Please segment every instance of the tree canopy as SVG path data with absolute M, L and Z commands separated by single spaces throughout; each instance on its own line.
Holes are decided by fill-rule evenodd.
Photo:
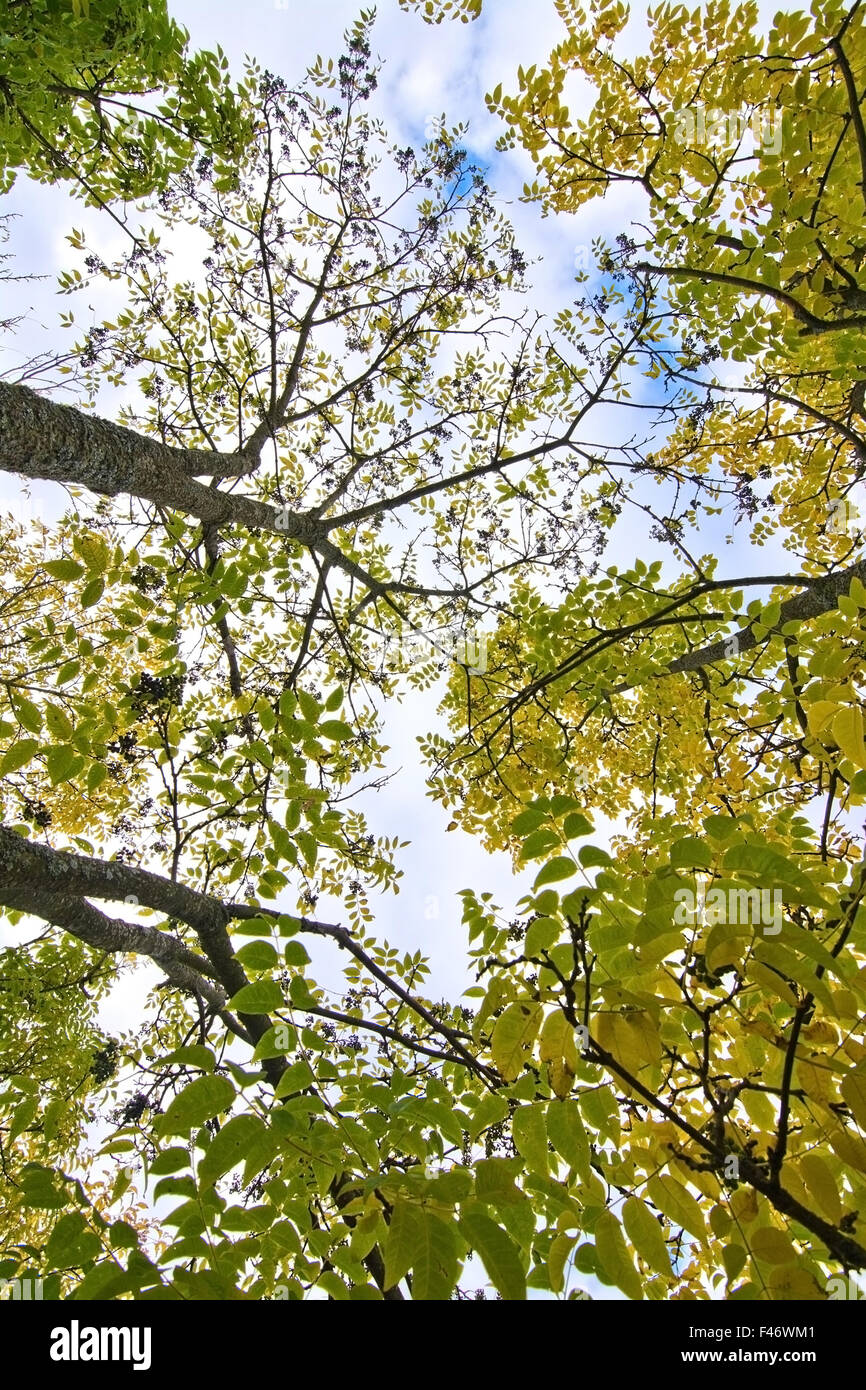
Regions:
M 638 59 L 617 51 L 627 9 L 557 4 L 565 35 L 544 70 L 519 71 L 519 93 L 487 98 L 538 167 L 524 195 L 555 217 L 627 181 L 646 203 L 644 230 L 603 242 L 553 322 L 529 307 L 526 260 L 459 128 L 440 129 L 419 149 L 395 145 L 375 115 L 369 14 L 297 84 L 251 65 L 233 85 L 219 55 L 185 53 L 185 37 L 158 7 L 123 6 L 112 23 L 61 7 L 8 5 L 12 37 L 0 74 L 9 168 L 52 181 L 74 172 L 48 150 L 59 136 L 78 143 L 81 192 L 129 234 L 120 254 L 74 228 L 62 292 L 74 295 L 104 285 L 118 309 L 75 341 L 76 403 L 0 378 L 0 469 L 66 487 L 71 508 L 56 526 L 6 527 L 2 584 L 5 672 L 0 692 L 0 899 L 13 941 L 2 953 L 0 1278 L 33 1273 L 66 1299 L 466 1298 L 473 1251 L 499 1296 L 578 1296 L 586 1275 L 638 1299 L 823 1299 L 833 1276 L 866 1268 L 865 857 L 858 819 L 866 794 L 863 706 L 866 588 L 862 527 L 866 158 L 863 20 L 859 4 L 781 15 L 763 36 L 753 6 L 659 7 Z M 392 948 L 375 933 L 375 895 L 398 888 L 402 827 L 372 827 L 357 798 L 387 772 L 387 714 L 408 690 L 439 684 L 444 722 L 421 740 L 431 794 L 459 827 L 534 873 L 530 891 L 492 880 L 461 895 L 471 984 L 461 1002 L 427 998 L 428 957 Z M 130 959 L 144 955 L 163 973 L 145 1012 L 119 1037 L 100 1026 L 99 1008 Z M 661 558 L 621 555 L 622 521 L 638 521 Z M 55 38 L 20 67 L 58 8 L 70 36 L 59 71 Z M 594 105 L 578 118 L 563 103 L 575 73 L 591 83 Z M 426 19 L 476 18 L 481 4 L 423 4 Z M 158 87 L 164 106 L 142 117 L 132 98 Z M 321 896 L 340 905 L 339 921 L 316 914 Z M 111 1177 L 87 1180 L 96 1155 Z
M 86 199 L 118 215 L 112 204 L 158 188 L 168 172 L 185 168 L 197 144 L 216 145 L 230 158 L 240 150 L 248 133 L 226 77 L 227 63 L 222 53 L 187 53 L 187 34 L 168 14 L 165 0 L 120 0 L 109 7 L 84 0 L 1 0 L 0 31 L 3 37 L 0 77 L 0 192 L 9 190 L 19 169 L 43 182 L 69 179 Z

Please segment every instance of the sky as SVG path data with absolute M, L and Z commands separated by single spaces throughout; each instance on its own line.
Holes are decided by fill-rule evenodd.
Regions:
M 483 95 L 501 81 L 505 90 L 515 90 L 517 65 L 543 64 L 564 31 L 552 4 L 514 0 L 487 0 L 481 20 L 469 25 L 447 22 L 435 28 L 391 3 L 381 6 L 373 34 L 373 50 L 385 59 L 374 104 L 396 142 L 417 144 L 429 136 L 434 119 L 469 122 L 467 146 L 487 171 L 497 199 L 515 225 L 518 243 L 531 261 L 532 305 L 551 316 L 576 298 L 575 271 L 596 235 L 611 237 L 642 211 L 632 192 L 619 190 L 574 216 L 541 217 L 538 207 L 520 202 L 523 185 L 532 172 L 532 162 L 522 150 L 495 151 L 501 123 L 487 111 Z M 372 831 L 412 841 L 399 858 L 404 874 L 399 895 L 377 900 L 375 933 L 403 949 L 422 948 L 431 958 L 430 996 L 455 998 L 468 983 L 458 895 L 460 889 L 491 890 L 499 903 L 513 904 L 529 886 L 530 872 L 515 878 L 508 858 L 486 854 L 477 841 L 459 831 L 445 832 L 449 814 L 426 796 L 416 738 L 437 726 L 436 693 L 409 692 L 388 716 L 389 768 L 396 774 L 383 790 L 364 799 Z M 244 0 L 170 0 L 170 11 L 190 32 L 192 49 L 222 47 L 238 73 L 246 55 L 292 82 L 317 55 L 338 56 L 342 32 L 360 13 L 353 0 Z M 94 220 L 63 189 L 29 185 L 22 177 L 7 201 L 7 209 L 19 214 L 9 247 L 17 257 L 15 269 L 48 278 L 11 288 L 3 309 L 24 315 L 15 339 L 0 360 L 0 370 L 8 370 L 48 344 L 56 351 L 65 343 L 56 328 L 56 313 L 68 305 L 56 297 L 54 276 L 71 262 L 66 232 Z M 103 1010 L 103 1025 L 114 1031 L 130 1026 L 158 972 L 144 966 L 124 980 Z M 11 478 L 0 476 L 0 507 L 50 520 L 65 509 L 66 495 L 48 485 L 34 485 L 29 503 Z M 617 536 L 621 548 L 650 558 L 646 539 L 630 521 Z M 341 990 L 339 960 L 317 957 L 317 982 Z M 618 1297 L 617 1292 L 584 1280 L 595 1296 Z M 640 43 L 643 22 L 635 18 L 632 42 Z M 330 921 L 326 904 L 320 902 L 316 915 Z M 0 927 L 0 942 L 12 940 L 9 930 Z M 612 553 L 605 563 L 623 558 Z M 92 312 L 101 318 L 101 303 Z

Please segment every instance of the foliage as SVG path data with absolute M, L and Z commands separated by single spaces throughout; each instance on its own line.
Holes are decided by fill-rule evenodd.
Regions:
M 861 330 L 808 266 L 821 238 L 839 291 L 859 274 L 852 219 L 834 171 L 857 166 L 857 122 L 832 37 L 820 62 L 798 19 L 782 16 L 762 56 L 751 12 L 658 10 L 647 57 L 624 66 L 610 55 L 626 12 L 608 9 L 585 21 L 562 4 L 568 35 L 545 74 L 523 74 L 518 99 L 490 98 L 540 164 L 535 195 L 557 211 L 600 189 L 573 181 L 575 160 L 642 185 L 655 217 L 648 247 L 599 248 L 602 281 L 548 327 L 502 306 L 522 285 L 523 259 L 453 131 L 415 151 L 394 149 L 366 107 L 376 80 L 366 15 L 337 63 L 320 61 L 297 89 L 251 67 L 235 96 L 256 137 L 234 171 L 216 158 L 173 168 L 132 253 L 109 263 L 72 232 L 87 261 L 62 279 L 69 295 L 98 277 L 124 287 L 123 307 L 76 346 L 86 386 L 139 382 L 114 420 L 0 382 L 0 466 L 70 487 L 76 508 L 56 529 L 10 536 L 2 603 L 20 631 L 4 653 L 0 898 L 10 919 L 47 923 L 44 941 L 11 951 L 3 1044 L 3 1171 L 26 1243 L 3 1267 L 48 1275 L 51 1297 L 427 1299 L 462 1297 L 471 1251 L 501 1297 L 575 1296 L 588 1274 L 634 1298 L 820 1299 L 834 1270 L 864 1267 L 864 861 L 851 818 L 866 796 L 862 674 L 866 634 L 866 573 L 857 530 L 830 526 L 829 502 L 846 498 L 860 475 L 864 444 L 843 386 Z M 535 876 L 516 906 L 466 889 L 462 915 L 476 978 L 459 1006 L 426 998 L 427 960 L 375 938 L 370 893 L 399 886 L 398 837 L 373 835 L 350 797 L 384 769 L 382 704 L 447 669 L 447 731 L 424 739 L 432 790 L 461 824 Z M 781 102 L 792 137 L 781 162 L 731 163 L 702 184 L 707 159 L 642 126 L 657 83 L 667 100 Z M 98 995 L 136 954 L 163 972 L 146 1015 L 123 1038 L 101 1039 L 81 979 Z M 491 622 L 488 668 L 444 652 L 404 674 L 381 647 L 392 623 L 415 635 Z M 752 550 L 775 538 L 798 560 L 771 573 L 730 575 L 702 548 L 720 511 L 733 528 L 748 518 Z M 583 443 L 592 411 L 626 403 L 642 372 L 664 392 L 643 441 Z M 800 115 L 812 90 L 821 215 L 812 222 L 780 197 L 798 160 Z M 600 568 L 600 556 L 626 508 L 642 515 L 666 559 Z M 601 85 L 593 115 L 573 127 L 559 102 L 565 73 L 577 66 Z M 84 1180 L 81 1125 L 101 1103 L 100 1160 L 118 1164 L 105 1191 Z M 167 248 L 178 229 L 198 228 L 203 273 L 177 281 Z M 751 386 L 734 394 L 703 371 L 725 354 L 749 360 Z M 37 1003 L 34 1085 L 22 1084 L 21 1000 Z M 738 192 L 759 245 L 736 246 L 724 216 Z M 130 1167 L 151 1201 L 172 1201 L 155 1231 L 130 1199 Z M 735 264 L 781 293 L 729 296 Z M 845 54 L 859 17 L 827 19 Z M 55 999 L 63 1044 L 53 1052 L 42 1026 Z M 665 269 L 668 253 L 689 267 L 689 296 Z M 805 350 L 800 327 L 832 319 Z M 342 921 L 313 915 L 326 894 Z
M 115 199 L 132 199 L 163 185 L 168 176 L 186 166 L 198 143 L 218 147 L 231 160 L 242 147 L 248 134 L 226 80 L 227 61 L 221 52 L 186 55 L 187 33 L 169 17 L 165 0 L 119 0 L 109 6 L 82 0 L 2 0 L 0 7 L 0 191 L 7 191 L 20 168 L 41 181 L 73 180 L 89 201 L 108 207 Z

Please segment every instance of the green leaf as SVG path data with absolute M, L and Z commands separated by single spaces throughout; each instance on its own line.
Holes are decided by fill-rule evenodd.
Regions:
M 332 741 L 344 742 L 353 738 L 355 732 L 349 724 L 339 720 L 324 720 L 317 726 L 317 733 Z
M 274 1135 L 257 1115 L 243 1114 L 228 1120 L 214 1137 L 199 1163 L 198 1172 L 200 1183 L 206 1186 L 213 1185 L 221 1176 L 235 1167 L 243 1161 L 245 1165 L 243 1181 L 246 1186 L 275 1156 L 278 1145 Z
M 553 1239 L 548 1255 L 547 1266 L 550 1287 L 553 1292 L 561 1292 L 564 1286 L 564 1271 L 577 1237 L 563 1233 Z
M 291 940 L 285 944 L 284 953 L 284 957 L 286 965 L 292 967 L 301 968 L 310 963 L 310 957 L 302 943 L 296 940 Z
M 563 824 L 563 830 L 566 840 L 570 841 L 574 839 L 581 838 L 592 831 L 594 825 L 586 816 L 579 812 L 573 811 L 567 815 Z
M 492 1283 L 504 1300 L 526 1300 L 526 1275 L 518 1248 L 502 1228 L 482 1211 L 473 1210 L 462 1214 L 459 1224 L 460 1231 L 479 1256 Z
M 111 1223 L 108 1233 L 110 1242 L 113 1248 L 130 1249 L 138 1249 L 138 1232 L 127 1223 L 121 1220 L 117 1220 Z
M 264 1059 L 279 1056 L 284 1056 L 289 1052 L 293 1051 L 297 1045 L 297 1031 L 292 1027 L 285 1024 L 280 1024 L 269 1029 L 258 1042 L 253 1055 L 255 1060 Z
M 274 729 L 276 725 L 276 714 L 270 702 L 263 697 L 257 701 L 256 710 L 260 724 L 264 732 L 271 733 Z
M 516 836 L 528 835 L 537 830 L 542 826 L 547 818 L 547 813 L 535 807 L 522 810 L 510 824 L 510 832 Z
M 52 561 L 43 562 L 42 567 L 50 576 L 66 583 L 79 578 L 85 571 L 85 567 L 70 559 L 60 559 Z
M 318 844 L 316 838 L 308 831 L 299 828 L 295 833 L 295 838 L 303 853 L 308 870 L 312 871 L 316 866 L 318 851 Z
M 81 593 L 80 600 L 82 608 L 88 608 L 95 605 L 101 598 L 103 594 L 105 586 L 103 577 L 98 575 L 89 581 L 84 587 Z
M 76 659 L 72 659 L 64 664 L 58 671 L 55 680 L 56 685 L 60 686 L 68 683 L 76 677 L 79 673 L 81 665 L 80 661 Z
M 737 830 L 738 823 L 736 818 L 732 816 L 711 815 L 704 818 L 702 822 L 704 829 L 712 838 L 722 840 L 729 839 Z
M 412 1297 L 418 1301 L 444 1301 L 449 1299 L 455 1287 L 458 1267 L 457 1247 L 454 1228 L 428 1210 L 399 1199 L 394 1205 L 385 1249 L 386 1287 L 393 1288 L 411 1269 L 413 1274 Z
M 578 1175 L 585 1184 L 590 1180 L 590 1144 L 577 1103 L 570 1100 L 554 1100 L 548 1103 L 546 1128 L 548 1137 L 555 1150 Z
M 316 699 L 309 692 L 302 690 L 297 690 L 297 697 L 304 719 L 314 725 L 317 721 L 321 712 L 321 707 Z
M 129 1274 L 114 1260 L 106 1260 L 90 1269 L 82 1280 L 69 1295 L 70 1299 L 76 1301 L 95 1301 L 113 1299 L 117 1294 L 128 1291 L 133 1284 Z
M 536 878 L 534 885 L 534 891 L 547 884 L 563 880 L 575 874 L 578 868 L 572 859 L 565 857 L 559 857 L 545 864 Z
M 313 1072 L 309 1064 L 304 1058 L 289 1066 L 280 1078 L 275 1094 L 278 1099 L 305 1090 L 313 1084 L 315 1080 Z
M 686 837 L 672 843 L 670 854 L 670 862 L 672 867 L 679 868 L 709 868 L 713 860 L 713 854 L 709 846 L 703 841 L 696 837 Z
M 539 956 L 542 951 L 550 948 L 558 939 L 562 931 L 561 924 L 551 917 L 538 917 L 530 925 L 527 930 L 524 942 L 524 954 L 528 957 L 533 958 Z
M 34 1164 L 25 1167 L 20 1178 L 22 1206 L 47 1210 L 60 1208 L 67 1204 L 65 1192 L 55 1186 L 53 1174 L 43 1166 Z
M 494 1026 L 491 1041 L 491 1051 L 494 1062 L 505 1081 L 516 1080 L 531 1052 L 532 1046 L 543 1017 L 543 1010 L 541 1006 L 526 1000 L 514 1002 L 507 1007 Z
M 508 1205 L 523 1203 L 524 1197 L 515 1184 L 515 1178 L 522 1168 L 521 1159 L 499 1158 L 479 1159 L 475 1166 L 475 1191 L 479 1200 Z
M 36 734 L 41 732 L 43 719 L 41 710 L 27 698 L 16 692 L 11 695 L 11 705 L 20 725 L 29 732 Z
M 13 1140 L 27 1129 L 32 1122 L 39 1108 L 39 1095 L 32 1095 L 25 1098 L 16 1106 L 8 1134 L 8 1139 Z
M 609 865 L 613 862 L 610 855 L 604 850 L 593 845 L 585 845 L 579 850 L 578 857 L 580 864 L 585 868 Z
M 272 980 L 262 980 L 243 986 L 229 1002 L 231 1009 L 247 1014 L 268 1013 L 282 1007 L 285 1003 L 280 984 Z
M 508 1114 L 509 1108 L 504 1098 L 496 1092 L 487 1092 L 482 1098 L 474 1110 L 470 1121 L 466 1121 L 466 1130 L 472 1140 L 476 1139 L 484 1130 L 503 1121 Z
M 290 979 L 289 992 L 290 998 L 293 1004 L 300 1008 L 315 1006 L 316 1002 L 315 998 L 312 994 L 309 986 L 303 976 L 295 975 Z
M 154 1175 L 160 1175 L 171 1174 L 189 1168 L 191 1163 L 189 1150 L 178 1145 L 161 1151 L 150 1166 L 150 1172 Z
M 53 746 L 48 749 L 46 755 L 46 764 L 53 786 L 68 778 L 79 760 L 75 749 L 68 746 Z
M 519 863 L 523 863 L 529 860 L 540 857 L 546 854 L 552 849 L 560 845 L 559 836 L 551 829 L 545 826 L 531 833 L 522 845 L 519 856 Z
M 725 853 L 723 863 L 726 870 L 753 875 L 763 889 L 777 885 L 782 889 L 784 900 L 816 907 L 827 907 L 832 906 L 816 888 L 810 878 L 785 856 L 767 847 L 753 844 L 731 846 Z
M 258 940 L 247 943 L 236 952 L 236 957 L 245 970 L 255 972 L 275 969 L 279 964 L 279 956 L 271 942 Z
M 193 1066 L 206 1071 L 214 1071 L 216 1060 L 213 1050 L 202 1044 L 191 1044 L 179 1047 L 161 1059 L 157 1065 L 161 1068 L 166 1066 L 180 1064 Z
M 40 750 L 40 745 L 35 739 L 20 739 L 9 748 L 0 760 L 0 777 L 16 771 L 32 760 Z
M 45 722 L 49 732 L 58 742 L 67 742 L 72 738 L 74 731 L 73 724 L 64 711 L 60 707 L 49 703 L 45 708 Z
M 228 1109 L 235 1097 L 235 1088 L 226 1077 L 219 1075 L 208 1075 L 193 1080 L 173 1099 L 161 1121 L 161 1131 L 164 1135 L 182 1134 L 201 1127 L 207 1120 Z
M 515 1145 L 526 1160 L 530 1168 L 544 1174 L 548 1173 L 548 1145 L 545 1118 L 545 1109 L 542 1102 L 519 1107 L 512 1116 L 512 1129 Z
M 98 763 L 93 763 L 88 771 L 87 778 L 87 791 L 92 794 L 102 783 L 108 775 L 108 771 L 104 764 Z
M 385 1246 L 385 1289 L 394 1288 L 408 1274 L 414 1262 L 415 1254 L 421 1243 L 422 1212 L 420 1207 L 407 1201 L 398 1200 L 394 1203 Z

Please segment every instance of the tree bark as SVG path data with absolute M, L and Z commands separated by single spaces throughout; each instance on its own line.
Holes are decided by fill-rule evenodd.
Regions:
M 226 454 L 174 447 L 68 405 L 55 402 L 25 386 L 0 382 L 0 469 L 38 479 L 77 485 L 103 496 L 129 495 L 190 515 L 210 526 L 237 524 L 269 531 L 306 543 L 327 534 L 318 520 L 242 496 L 226 493 L 195 480 L 195 472 L 216 476 L 236 476 L 250 472 L 257 462 L 256 455 L 246 452 Z
M 816 580 L 806 588 L 781 604 L 779 618 L 774 631 L 791 622 L 806 622 L 834 608 L 840 595 L 847 594 L 853 579 L 858 579 L 866 586 L 866 558 L 846 568 Z M 732 640 L 737 643 L 737 655 L 755 648 L 766 639 L 756 637 L 751 625 L 746 625 L 731 637 L 726 637 L 704 647 L 685 654 L 671 663 L 661 675 L 665 676 L 695 671 L 724 659 L 732 660 L 729 650 Z M 634 687 L 625 685 L 617 688 L 621 692 Z

